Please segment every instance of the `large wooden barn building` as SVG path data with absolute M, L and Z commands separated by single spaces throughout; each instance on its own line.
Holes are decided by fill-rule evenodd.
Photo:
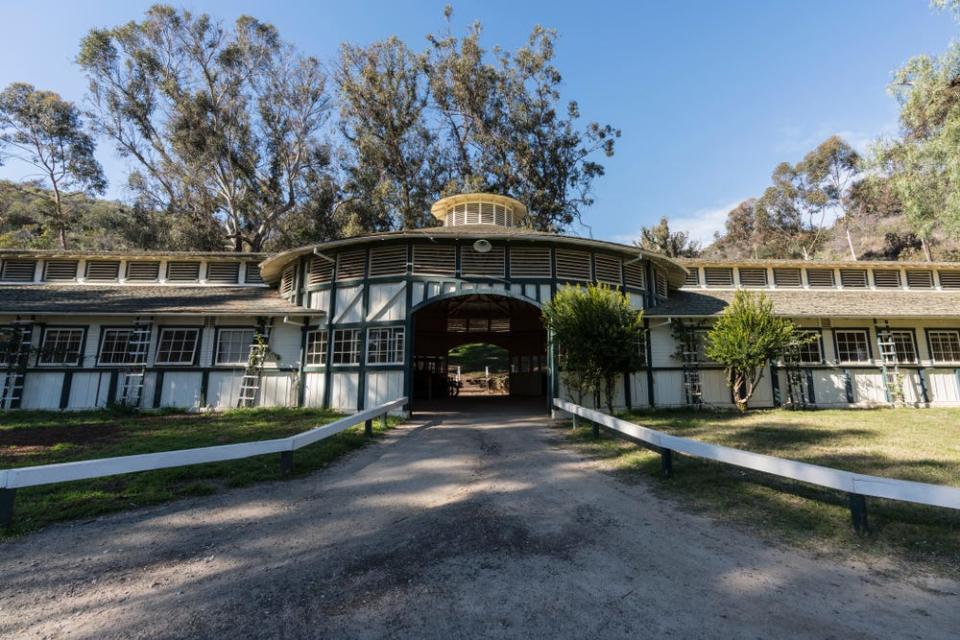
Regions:
M 622 407 L 731 406 L 721 369 L 704 358 L 703 339 L 708 325 L 740 288 L 766 292 L 778 314 L 794 319 L 818 337 L 800 353 L 769 366 L 753 405 L 858 406 L 898 403 L 920 406 L 960 404 L 960 263 L 927 263 L 756 261 L 677 261 L 627 245 L 529 230 L 523 223 L 526 207 L 511 198 L 486 194 L 466 194 L 443 199 L 431 208 L 442 227 L 365 235 L 271 255 L 224 253 L 139 253 L 105 254 L 0 250 L 0 405 L 7 409 L 87 409 L 115 403 L 143 407 L 326 406 L 349 411 L 407 395 L 414 404 L 446 393 L 447 355 L 453 346 L 490 342 L 510 352 L 510 394 L 548 398 L 563 392 L 539 308 L 560 287 L 597 281 L 622 289 L 644 314 L 648 337 L 640 346 L 647 367 L 622 379 L 617 400 Z

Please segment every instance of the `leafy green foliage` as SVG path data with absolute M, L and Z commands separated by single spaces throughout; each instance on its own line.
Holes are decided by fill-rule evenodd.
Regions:
M 727 382 L 739 411 L 746 409 L 768 362 L 781 356 L 785 351 L 802 343 L 807 339 L 797 329 L 792 321 L 774 315 L 772 302 L 761 293 L 758 297 L 751 292 L 741 290 L 736 292 L 733 300 L 713 325 L 707 335 L 705 354 L 711 359 L 725 366 Z
M 687 232 L 679 231 L 674 232 L 670 230 L 668 218 L 664 216 L 657 225 L 650 227 L 641 227 L 641 237 L 637 243 L 642 248 L 648 251 L 660 253 L 669 257 L 696 257 L 700 255 L 700 242 L 691 241 Z
M 645 335 L 642 319 L 642 312 L 632 309 L 627 295 L 603 285 L 591 285 L 585 287 L 562 287 L 543 308 L 544 323 L 553 339 L 559 360 L 558 364 L 565 382 L 580 404 L 587 392 L 603 395 L 608 411 L 613 413 L 613 400 L 617 376 L 639 369 L 644 363 L 639 349 Z
M 94 156 L 95 144 L 92 137 L 85 132 L 79 110 L 54 92 L 39 90 L 26 83 L 13 83 L 0 93 L 0 150 L 6 147 L 6 153 L 29 165 L 41 176 L 40 180 L 26 183 L 26 187 L 47 187 L 33 192 L 46 197 L 47 202 L 39 210 L 42 217 L 55 231 L 59 247 L 66 250 L 68 231 L 76 221 L 76 202 L 79 198 L 103 193 L 107 184 L 101 167 Z
M 451 368 L 461 366 L 463 372 L 483 372 L 487 366 L 491 372 L 507 372 L 509 368 L 509 352 L 505 349 L 496 345 L 475 343 L 457 346 L 449 351 L 448 362 Z

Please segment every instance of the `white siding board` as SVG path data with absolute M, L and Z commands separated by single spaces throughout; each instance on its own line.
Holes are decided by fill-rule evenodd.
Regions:
M 21 408 L 26 409 L 59 409 L 60 398 L 64 376 L 63 372 L 29 372 L 25 377 L 22 395 Z
M 354 372 L 333 372 L 331 382 L 331 408 L 342 411 L 355 411 L 357 408 L 358 386 L 359 373 Z
M 305 387 L 304 398 L 304 405 L 308 407 L 322 407 L 324 399 L 325 379 L 325 373 L 321 372 L 304 373 L 304 383 Z
M 373 371 L 366 374 L 366 407 L 369 408 L 403 397 L 403 371 Z
M 202 375 L 200 372 L 176 372 L 166 371 L 164 376 L 161 388 L 160 406 L 165 407 L 189 408 L 198 407 Z

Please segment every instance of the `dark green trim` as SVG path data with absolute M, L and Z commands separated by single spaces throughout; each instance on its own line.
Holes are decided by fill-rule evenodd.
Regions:
M 919 368 L 917 371 L 919 382 L 921 399 L 923 403 L 930 403 L 929 393 L 923 368 Z M 957 381 L 960 383 L 960 380 Z
M 107 404 L 110 405 L 116 401 L 116 395 L 119 371 L 115 369 L 110 371 L 110 376 L 108 385 L 107 400 Z
M 807 367 L 806 371 L 806 375 L 808 387 L 808 400 L 809 404 L 816 404 L 815 385 L 813 375 L 813 370 Z
M 298 374 L 297 407 L 303 407 L 305 403 L 305 393 L 306 381 L 305 377 L 307 350 L 307 337 L 311 329 L 309 322 L 304 322 L 301 328 L 301 336 Z
M 773 403 L 775 407 L 779 407 L 783 406 L 782 394 L 779 383 L 779 372 L 778 367 L 771 362 L 770 367 L 771 386 Z
M 649 320 L 643 317 L 643 324 L 646 331 L 645 350 L 646 363 L 647 395 L 647 403 L 650 408 L 655 408 L 654 391 L 654 379 L 652 363 L 652 336 L 649 325 Z
M 369 310 L 369 295 L 371 286 L 364 284 L 361 290 L 361 312 L 359 350 L 359 372 L 357 388 L 357 409 L 362 411 L 365 407 L 366 391 L 366 370 L 367 348 L 368 339 L 367 332 L 367 321 Z M 369 270 L 369 248 L 365 248 L 364 279 L 366 283 Z
M 210 370 L 203 370 L 201 376 L 201 383 L 199 393 L 198 403 L 201 408 L 207 406 L 208 402 L 209 375 Z
M 846 397 L 846 402 L 851 405 L 854 401 L 854 393 L 852 377 L 851 372 L 847 368 L 843 369 L 845 391 Z
M 73 377 L 73 371 L 72 370 L 64 372 L 63 377 L 59 402 L 59 408 L 62 410 L 69 408 L 69 401 Z
M 152 401 L 153 408 L 159 408 L 161 405 L 164 377 L 164 370 L 157 370 L 155 378 L 154 393 Z
M 323 395 L 322 407 L 326 409 L 330 407 L 331 396 L 332 392 L 332 372 L 331 363 L 333 351 L 333 328 L 336 311 L 337 291 L 336 279 L 337 271 L 337 262 L 335 259 L 331 273 L 331 282 L 335 284 L 330 285 L 330 295 L 328 303 L 327 326 L 327 356 Z

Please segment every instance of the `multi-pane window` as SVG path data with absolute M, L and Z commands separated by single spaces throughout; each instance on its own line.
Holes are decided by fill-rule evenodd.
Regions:
M 822 337 L 819 331 L 808 330 L 800 333 L 805 337 L 814 336 L 815 339 L 798 346 L 795 353 L 795 357 L 800 364 L 818 364 L 822 362 Z
M 932 358 L 934 362 L 960 362 L 960 331 L 954 330 L 928 330 L 928 337 L 930 348 Z
M 246 364 L 250 354 L 250 346 L 254 343 L 255 329 L 220 329 L 218 332 L 216 358 L 216 364 Z
M 327 330 L 313 330 L 308 332 L 307 336 L 306 357 L 306 364 L 311 365 L 325 365 L 327 360 L 328 334 Z
M 99 356 L 99 363 L 109 365 L 134 364 L 144 364 L 146 357 L 146 349 L 136 344 L 136 340 L 143 340 L 143 336 L 132 328 L 104 329 Z
M 888 334 L 885 338 L 892 342 L 893 350 L 898 363 L 915 363 L 918 361 L 913 332 L 908 330 L 887 331 Z
M 404 328 L 368 328 L 367 359 L 367 364 L 402 364 L 404 359 Z
M 868 335 L 865 330 L 836 330 L 834 334 L 838 361 L 844 363 L 869 362 L 871 353 L 869 346 Z
M 160 334 L 156 357 L 156 364 L 188 365 L 194 363 L 199 339 L 199 328 L 163 328 Z
M 334 329 L 332 360 L 332 364 L 339 365 L 359 364 L 360 340 L 360 329 Z
M 48 328 L 44 333 L 43 340 L 38 359 L 40 365 L 80 365 L 84 330 L 79 328 L 60 329 L 54 328 Z

